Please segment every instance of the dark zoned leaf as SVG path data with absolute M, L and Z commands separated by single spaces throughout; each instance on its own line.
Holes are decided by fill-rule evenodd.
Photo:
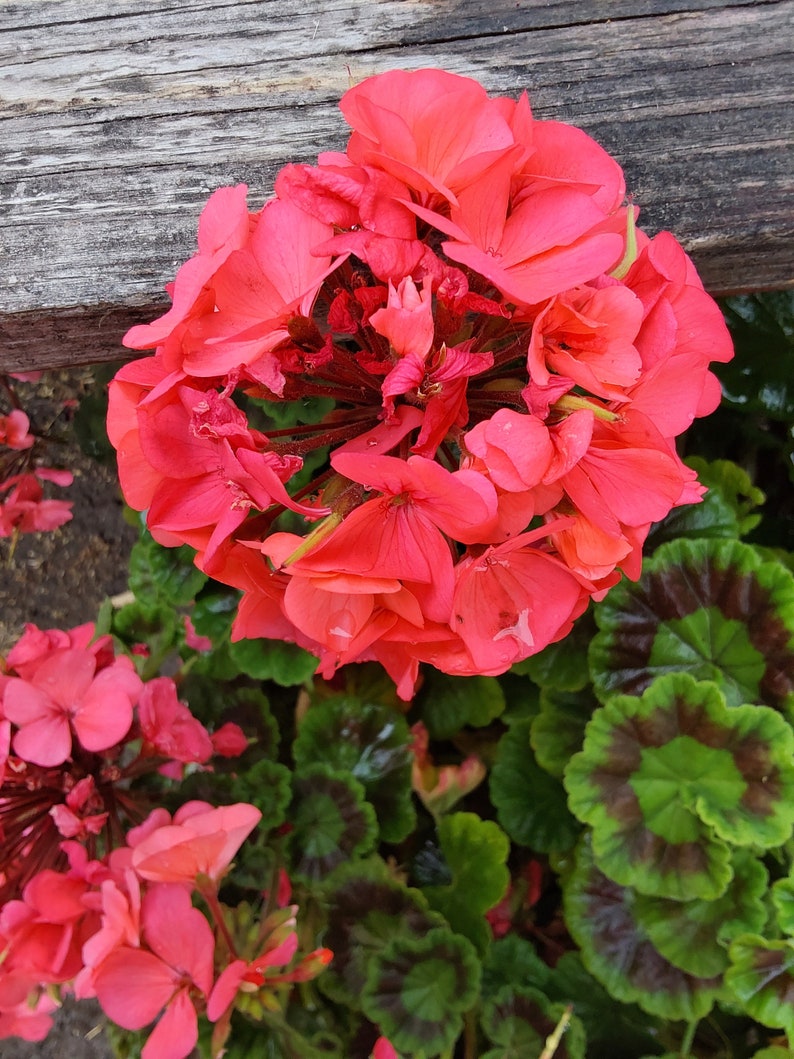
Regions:
M 735 540 L 676 540 L 660 547 L 647 563 L 639 582 L 619 584 L 595 610 L 599 632 L 592 641 L 589 656 L 595 692 L 603 702 L 616 694 L 641 694 L 659 674 L 680 671 L 718 683 L 731 706 L 744 702 L 762 703 L 786 711 L 794 710 L 794 578 L 781 563 L 766 560 L 751 546 Z

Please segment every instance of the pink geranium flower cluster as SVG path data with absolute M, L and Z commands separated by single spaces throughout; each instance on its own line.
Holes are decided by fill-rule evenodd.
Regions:
M 68 471 L 34 465 L 36 437 L 30 432 L 30 419 L 21 408 L 13 408 L 7 415 L 0 414 L 0 537 L 12 537 L 18 534 L 56 529 L 72 518 L 72 502 L 45 498 L 43 483 L 49 482 L 59 486 L 69 486 L 74 476 Z M 6 380 L 6 389 L 12 392 Z
M 390 672 L 402 697 L 411 697 L 422 661 L 454 675 L 497 674 L 566 635 L 576 617 L 624 573 L 637 577 L 648 527 L 675 506 L 697 501 L 703 490 L 676 454 L 675 437 L 718 404 L 720 390 L 708 364 L 732 356 L 727 328 L 682 248 L 668 232 L 649 238 L 637 229 L 619 165 L 584 132 L 559 122 L 535 120 L 526 99 L 490 98 L 479 83 L 438 70 L 394 71 L 366 80 L 345 94 L 340 108 L 353 130 L 345 152 L 322 155 L 316 165 L 287 165 L 276 178 L 275 199 L 250 212 L 244 186 L 221 188 L 210 198 L 199 223 L 198 253 L 177 272 L 166 315 L 127 334 L 127 345 L 157 352 L 122 368 L 112 386 L 108 424 L 127 501 L 146 514 L 152 535 L 164 545 L 190 544 L 203 571 L 243 591 L 233 636 L 292 640 L 316 654 L 325 677 L 346 663 L 377 659 Z M 278 404 L 326 398 L 328 410 L 319 423 L 268 415 Z
M 163 676 L 143 683 L 129 658 L 115 655 L 110 636 L 95 637 L 91 624 L 68 630 L 43 631 L 30 624 L 7 656 L 0 684 L 0 1036 L 41 1040 L 50 1029 L 58 989 L 73 992 L 78 998 L 97 997 L 106 1014 L 120 1026 L 137 1031 L 158 1020 L 143 1051 L 144 1059 L 183 1059 L 196 1044 L 199 1012 L 215 1023 L 219 1055 L 239 996 L 314 977 L 331 959 L 328 950 L 316 950 L 288 970 L 297 951 L 296 906 L 288 906 L 289 886 L 282 885 L 279 905 L 245 926 L 242 940 L 234 938 L 217 890 L 236 853 L 262 817 L 257 807 L 243 803 L 218 807 L 189 801 L 172 816 L 163 808 L 148 809 L 134 782 L 155 770 L 177 777 L 185 765 L 206 765 L 214 755 L 236 756 L 248 746 L 243 731 L 231 722 L 211 734 L 178 698 L 174 681 Z M 204 910 L 193 906 L 194 893 Z
M 99 849 L 108 850 L 123 840 L 125 825 L 140 823 L 148 809 L 130 785 L 145 774 L 160 771 L 178 777 L 186 764 L 205 765 L 214 755 L 235 756 L 247 748 L 246 736 L 237 725 L 228 724 L 211 734 L 179 699 L 174 681 L 164 676 L 143 683 L 129 657 L 116 655 L 110 635 L 96 636 L 91 623 L 69 630 L 41 630 L 31 623 L 8 653 L 0 675 L 0 825 L 3 840 L 0 855 L 0 900 L 17 895 L 33 875 L 45 868 L 58 868 L 66 862 L 59 845 L 63 839 L 79 839 L 94 856 Z

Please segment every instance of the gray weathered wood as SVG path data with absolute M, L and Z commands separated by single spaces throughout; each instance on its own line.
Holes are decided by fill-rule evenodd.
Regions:
M 393 67 L 439 66 L 479 78 L 491 91 L 516 95 L 526 87 L 537 115 L 570 121 L 588 130 L 622 162 L 646 229 L 670 228 L 684 241 L 713 292 L 780 287 L 794 281 L 791 126 L 793 0 L 725 3 L 717 0 L 552 0 L 490 0 L 325 0 L 310 4 L 292 0 L 150 0 L 25 0 L 0 2 L 0 273 L 5 281 L 0 317 L 0 371 L 117 358 L 125 327 L 158 312 L 166 300 L 162 288 L 194 246 L 196 218 L 210 190 L 224 183 L 246 181 L 254 204 L 268 196 L 276 170 L 287 161 L 312 161 L 320 150 L 343 148 L 347 130 L 335 104 L 350 82 Z

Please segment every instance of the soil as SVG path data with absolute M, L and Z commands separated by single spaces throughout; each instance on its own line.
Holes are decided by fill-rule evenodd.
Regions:
M 78 369 L 71 373 L 48 373 L 36 384 L 13 384 L 35 432 L 46 432 L 54 438 L 46 453 L 47 465 L 69 468 L 76 478 L 68 489 L 48 488 L 48 494 L 73 501 L 73 519 L 53 532 L 21 535 L 14 547 L 10 538 L 0 540 L 0 653 L 7 651 L 29 621 L 43 628 L 69 628 L 95 619 L 101 601 L 126 589 L 128 556 L 138 532 L 124 520 L 124 507 L 114 469 L 86 455 L 79 446 L 73 426 L 74 402 L 94 401 L 103 384 L 87 369 Z M 44 1042 L 28 1043 L 15 1038 L 0 1040 L 0 1059 L 108 1059 L 113 1056 L 105 1030 L 105 1018 L 95 1003 L 66 1000 L 57 1016 L 54 1028 Z M 7 401 L 0 411 L 10 410 Z

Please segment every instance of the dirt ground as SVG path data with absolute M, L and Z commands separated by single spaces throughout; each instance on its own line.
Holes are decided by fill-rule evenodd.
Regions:
M 21 535 L 11 556 L 11 539 L 0 539 L 0 652 L 8 649 L 29 621 L 43 628 L 68 628 L 94 619 L 102 599 L 125 590 L 128 553 L 137 536 L 135 529 L 123 520 L 123 504 L 113 469 L 85 455 L 79 447 L 70 422 L 73 412 L 63 403 L 93 396 L 98 384 L 88 369 L 72 373 L 47 375 L 36 385 L 19 385 L 18 392 L 35 430 L 42 430 L 55 420 L 53 430 L 57 440 L 47 452 L 52 465 L 69 468 L 76 477 L 71 487 L 48 494 L 73 501 L 73 520 L 54 532 Z M 104 1016 L 94 1003 L 64 1003 L 54 1028 L 44 1042 L 31 1044 L 15 1039 L 0 1040 L 0 1059 L 108 1059 L 112 1054 L 104 1029 Z

